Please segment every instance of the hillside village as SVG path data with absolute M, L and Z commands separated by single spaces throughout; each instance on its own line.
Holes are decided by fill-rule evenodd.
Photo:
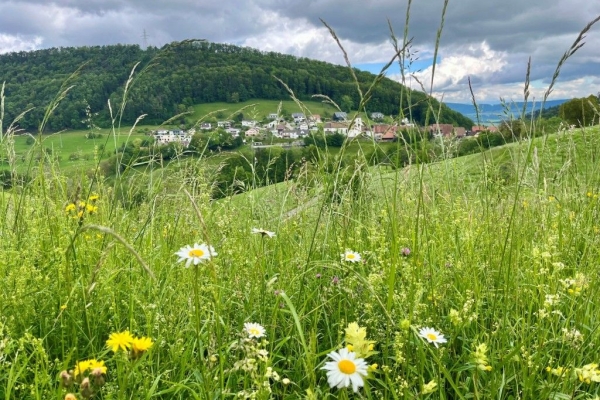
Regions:
M 243 119 L 239 121 L 223 120 L 215 122 L 203 122 L 198 126 L 189 130 L 177 129 L 164 129 L 151 131 L 156 145 L 164 145 L 174 142 L 179 142 L 186 148 L 189 144 L 194 134 L 201 132 L 208 133 L 221 129 L 235 138 L 242 136 L 253 143 L 261 140 L 268 136 L 280 139 L 302 139 L 321 130 L 326 134 L 340 134 L 350 139 L 358 137 L 370 138 L 380 142 L 392 142 L 398 140 L 398 132 L 407 129 L 419 129 L 428 133 L 432 137 L 455 138 L 459 139 L 468 136 L 476 136 L 482 132 L 498 132 L 497 128 L 493 126 L 476 125 L 468 129 L 464 127 L 456 127 L 451 124 L 432 124 L 427 127 L 418 127 L 406 118 L 402 119 L 400 123 L 383 123 L 384 115 L 379 112 L 370 113 L 370 122 L 363 121 L 363 117 L 350 117 L 346 112 L 335 112 L 330 119 L 324 122 L 320 115 L 314 114 L 307 116 L 303 113 L 294 113 L 287 118 L 272 112 L 267 117 L 268 122 L 262 123 L 256 120 L 249 120 Z

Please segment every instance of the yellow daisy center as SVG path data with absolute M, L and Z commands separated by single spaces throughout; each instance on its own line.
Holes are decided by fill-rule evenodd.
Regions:
M 355 373 L 356 369 L 356 366 L 354 362 L 350 360 L 344 359 L 338 362 L 338 367 L 341 372 L 348 375 Z
M 353 254 L 347 254 L 346 258 L 349 259 L 354 259 L 355 257 L 355 255 Z
M 189 251 L 189 256 L 192 257 L 201 257 L 204 255 L 204 251 L 200 249 L 193 249 Z
M 259 329 L 254 327 L 249 329 L 249 333 L 250 335 L 259 336 L 261 333 Z
M 427 333 L 427 335 L 426 335 L 429 340 L 435 341 L 439 338 L 438 337 L 436 334 L 432 333 Z

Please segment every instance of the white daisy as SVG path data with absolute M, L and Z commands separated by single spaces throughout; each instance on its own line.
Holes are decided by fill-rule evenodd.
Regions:
M 342 254 L 341 253 L 342 261 L 355 262 L 359 262 L 361 261 L 361 257 L 359 253 L 350 250 L 346 250 L 346 252 Z
M 339 388 L 348 387 L 351 383 L 354 391 L 357 392 L 359 387 L 364 386 L 364 382 L 363 377 L 366 377 L 368 372 L 368 366 L 365 360 L 361 358 L 355 358 L 356 354 L 347 350 L 347 348 L 343 348 L 336 352 L 332 352 L 327 355 L 334 361 L 326 362 L 322 369 L 327 371 L 328 382 L 330 386 Z
M 425 339 L 430 343 L 433 343 L 437 348 L 439 343 L 447 343 L 447 339 L 443 337 L 445 336 L 444 335 L 432 328 L 426 327 L 419 329 L 419 336 L 420 336 Z
M 181 262 L 186 260 L 185 267 L 189 267 L 192 263 L 196 265 L 205 261 L 217 255 L 213 247 L 205 244 L 199 244 L 201 245 L 195 243 L 194 246 L 187 245 L 174 254 L 180 257 L 177 262 Z
M 276 236 L 275 232 L 268 231 L 264 229 L 260 228 L 252 228 L 251 234 L 260 234 L 263 236 L 267 236 L 270 238 Z
M 244 329 L 250 338 L 260 338 L 264 336 L 265 336 L 265 328 L 261 325 L 257 323 L 253 323 L 247 322 L 248 323 L 244 323 Z

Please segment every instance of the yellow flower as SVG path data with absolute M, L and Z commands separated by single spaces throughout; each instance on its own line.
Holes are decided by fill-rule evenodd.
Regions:
M 96 370 L 96 369 L 100 370 L 102 374 L 106 374 L 107 370 L 107 368 L 105 365 L 104 361 L 101 360 L 99 361 L 95 359 L 91 359 L 93 360 L 89 360 L 89 364 L 88 366 L 90 371 Z
M 429 394 L 434 392 L 437 386 L 437 382 L 434 380 L 432 380 L 426 384 L 423 385 L 422 395 L 423 394 Z
M 134 354 L 135 355 L 140 355 L 145 352 L 153 346 L 153 342 L 151 338 L 147 337 L 142 337 L 140 338 L 134 338 L 132 342 L 131 343 L 131 347 Z
M 90 205 L 92 204 L 87 204 L 86 209 L 87 212 L 91 214 L 96 213 L 98 211 L 98 207 L 96 206 Z
M 93 194 L 89 196 L 88 201 L 95 201 L 99 199 L 99 195 L 94 193 Z
M 575 368 L 575 371 L 580 381 L 589 384 L 592 382 L 600 382 L 600 369 L 598 369 L 598 364 L 594 363 L 585 365 L 581 368 Z
M 107 346 L 112 349 L 113 352 L 117 352 L 120 349 L 124 351 L 128 350 L 131 346 L 134 339 L 132 335 L 131 335 L 129 331 L 126 331 L 118 333 L 111 333 L 108 340 L 106 342 Z
M 77 363 L 73 372 L 73 374 L 76 378 L 84 373 L 90 368 L 90 360 L 84 360 Z
M 65 211 L 68 212 L 76 210 L 76 205 L 73 203 L 68 204 L 65 208 Z

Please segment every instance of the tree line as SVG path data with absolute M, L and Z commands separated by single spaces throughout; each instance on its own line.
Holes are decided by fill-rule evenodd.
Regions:
M 79 71 L 66 86 L 73 85 L 54 112 L 47 125 L 49 131 L 86 128 L 88 106 L 94 116 L 94 125 L 108 128 L 112 122 L 107 99 L 115 115 L 122 105 L 126 83 L 131 76 L 123 114 L 119 117 L 122 124 L 132 124 L 141 115 L 146 115 L 144 123 L 159 124 L 195 104 L 218 102 L 240 102 L 251 99 L 263 99 L 278 100 L 289 99 L 289 92 L 275 77 L 286 83 L 299 100 L 310 100 L 314 94 L 324 95 L 347 108 L 357 109 L 360 100 L 349 68 L 310 59 L 231 45 L 198 41 L 187 41 L 143 49 L 136 45 L 119 45 L 45 49 L 27 52 L 16 52 L 0 55 L 0 80 L 5 82 L 5 121 L 11 121 L 24 111 L 29 110 L 19 122 L 20 129 L 35 131 L 44 117 L 45 109 L 78 67 Z M 365 111 L 377 111 L 389 115 L 399 115 L 402 95 L 403 112 L 420 125 L 434 118 L 427 114 L 433 109 L 443 123 L 451 123 L 460 126 L 472 126 L 471 120 L 430 98 L 422 92 L 410 90 L 394 81 L 384 78 L 373 91 Z M 362 91 L 366 92 L 375 78 L 374 74 L 354 69 Z M 129 76 L 134 66 L 135 74 Z

